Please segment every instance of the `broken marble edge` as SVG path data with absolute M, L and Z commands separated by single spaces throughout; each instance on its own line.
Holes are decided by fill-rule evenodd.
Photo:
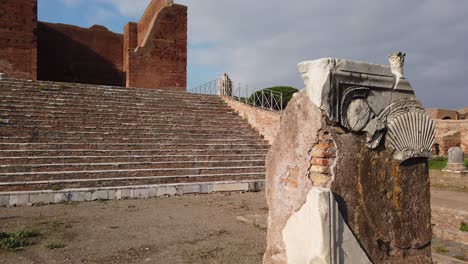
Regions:
M 325 188 L 313 187 L 307 195 L 306 201 L 299 211 L 298 211 L 290 217 L 282 231 L 283 241 L 286 248 L 286 256 L 289 263 L 360 263 L 365 264 L 372 263 L 345 221 L 338 208 L 338 205 L 331 190 Z
M 377 86 L 381 88 L 393 89 L 394 77 L 389 66 L 364 62 L 335 58 L 321 58 L 321 59 L 306 61 L 299 63 L 297 67 L 304 81 L 306 91 L 313 104 L 328 113 L 330 112 L 330 106 L 328 100 L 332 87 L 332 76 L 355 78 L 360 80 L 359 85 L 368 86 L 368 87 Z M 396 90 L 414 92 L 411 86 L 407 80 L 403 78 L 399 84 Z

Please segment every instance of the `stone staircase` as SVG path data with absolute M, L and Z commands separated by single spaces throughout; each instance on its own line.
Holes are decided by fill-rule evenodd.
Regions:
M 146 198 L 156 196 L 192 193 L 207 193 L 219 191 L 250 191 L 262 189 L 264 184 L 265 156 L 269 147 L 262 137 L 225 104 L 219 97 L 167 91 L 77 84 L 11 80 L 0 80 L 0 206 L 105 199 Z

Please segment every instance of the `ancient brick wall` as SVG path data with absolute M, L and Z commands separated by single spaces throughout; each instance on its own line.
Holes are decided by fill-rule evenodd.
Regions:
M 429 115 L 431 118 L 436 119 L 455 120 L 463 119 L 460 114 L 455 110 L 439 109 L 433 108 L 435 109 L 427 109 L 426 111 Z
M 173 4 L 173 0 L 153 0 L 138 23 L 130 23 L 125 27 L 124 35 L 111 32 L 102 26 L 94 26 L 90 28 L 84 28 L 68 25 L 37 22 L 37 0 L 0 0 L 0 72 L 5 72 L 14 78 L 23 79 L 34 79 L 122 86 L 178 90 L 186 91 L 187 41 L 187 6 Z
M 235 111 L 244 119 L 258 132 L 272 145 L 280 128 L 281 116 L 280 112 L 274 112 L 265 110 L 239 102 L 229 97 L 223 97 L 223 100 Z
M 436 120 L 436 129 L 435 127 L 436 134 L 436 138 L 435 142 L 438 146 L 438 153 L 433 154 L 444 156 L 448 156 L 448 151 L 451 147 L 460 146 L 468 155 L 468 120 Z
M 39 22 L 38 29 L 38 79 L 44 80 L 85 83 L 111 85 L 123 86 L 125 83 L 123 71 L 123 35 L 111 32 L 102 26 L 94 26 L 90 28 L 84 28 L 68 25 Z
M 159 0 L 153 0 L 136 28 L 128 24 L 124 39 L 133 43 L 124 44 L 125 47 L 131 47 L 134 43 L 136 33 L 138 41 L 136 49 L 129 48 L 124 60 L 128 62 L 128 67 L 126 67 L 126 86 L 131 87 L 154 88 L 186 91 L 186 85 L 187 45 L 187 7 L 170 3 L 173 1 Z
M 37 75 L 37 43 L 36 39 L 37 17 L 37 0 L 0 0 L 0 72 L 7 73 L 10 77 L 24 79 L 36 79 Z

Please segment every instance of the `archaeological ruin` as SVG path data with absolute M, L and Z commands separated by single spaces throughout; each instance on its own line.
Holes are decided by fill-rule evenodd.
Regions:
M 300 63 L 298 68 L 305 84 L 305 89 L 296 94 L 283 115 L 279 132 L 268 154 L 266 164 L 266 192 L 269 209 L 267 238 L 268 244 L 264 259 L 264 264 L 298 263 L 432 263 L 431 250 L 431 216 L 428 160 L 434 140 L 434 122 L 427 114 L 416 98 L 412 88 L 403 73 L 404 53 L 395 53 L 390 58 L 391 67 L 339 59 L 328 58 Z
M 433 148 L 433 154 L 436 156 L 442 156 L 447 157 L 449 149 L 453 147 L 461 147 L 466 154 L 468 154 L 468 108 L 464 108 L 459 110 L 433 109 L 426 109 L 427 113 L 436 121 L 436 139 Z
M 176 4 L 171 0 L 152 0 L 138 23 L 130 22 L 125 26 L 123 34 L 115 33 L 100 25 L 95 25 L 89 28 L 84 28 L 71 25 L 49 23 L 37 21 L 37 0 L 8 0 L 0 2 L 0 72 L 5 73 L 12 78 L 34 80 L 55 81 L 131 87 L 166 89 L 186 91 L 187 45 L 187 6 Z

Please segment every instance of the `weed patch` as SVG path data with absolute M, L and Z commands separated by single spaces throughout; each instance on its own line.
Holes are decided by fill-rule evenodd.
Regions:
M 436 248 L 435 246 L 435 250 L 437 253 L 444 254 L 445 254 L 449 252 L 449 249 L 445 248 L 447 247 L 441 246 L 437 246 Z
M 31 238 L 37 237 L 41 234 L 37 231 L 31 230 L 23 230 L 18 232 L 10 233 L 0 232 L 0 247 L 7 250 L 16 251 L 24 248 L 28 246 L 32 245 Z
M 46 245 L 47 248 L 51 250 L 63 248 L 66 246 L 62 243 L 50 243 Z
M 464 232 L 468 232 L 468 224 L 465 222 L 461 222 L 460 226 L 460 230 Z

